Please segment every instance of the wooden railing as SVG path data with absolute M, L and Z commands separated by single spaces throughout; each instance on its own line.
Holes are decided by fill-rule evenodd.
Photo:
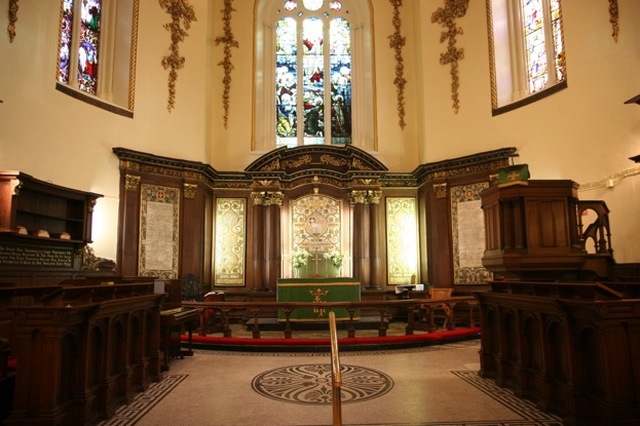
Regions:
M 395 315 L 398 319 L 402 314 L 406 320 L 405 335 L 412 335 L 416 329 L 432 332 L 436 330 L 433 311 L 441 308 L 446 321 L 448 331 L 455 328 L 455 306 L 459 304 L 466 304 L 468 309 L 468 326 L 475 326 L 474 311 L 477 305 L 476 300 L 473 296 L 457 296 L 441 299 L 409 299 L 385 301 L 343 302 L 322 302 L 322 308 L 326 309 L 335 308 L 345 309 L 349 314 L 347 329 L 349 338 L 355 338 L 357 318 L 354 318 L 356 312 L 372 312 L 379 318 L 378 337 L 385 337 L 388 327 L 388 322 Z M 200 319 L 200 335 L 207 335 L 209 318 L 213 316 L 220 322 L 224 337 L 232 337 L 231 319 L 239 315 L 245 319 L 251 319 L 253 323 L 252 336 L 255 340 L 261 337 L 260 318 L 275 318 L 279 309 L 284 313 L 284 339 L 292 339 L 291 314 L 295 309 L 318 307 L 318 303 L 308 302 L 232 302 L 216 301 L 206 302 L 183 301 L 181 306 L 194 308 L 199 311 Z M 416 313 L 419 318 L 416 322 Z
M 333 426 L 342 426 L 341 401 L 341 387 L 342 383 L 341 378 L 341 368 L 340 364 L 336 325 L 335 312 L 329 312 L 330 337 L 331 347 L 331 361 L 332 383 L 332 396 L 333 418 Z

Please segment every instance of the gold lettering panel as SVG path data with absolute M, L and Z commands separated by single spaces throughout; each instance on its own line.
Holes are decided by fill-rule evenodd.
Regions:
M 387 253 L 388 284 L 393 285 L 415 283 L 418 275 L 418 244 L 416 199 L 409 197 L 389 197 L 386 199 Z
M 216 203 L 215 252 L 215 269 L 214 286 L 245 286 L 245 280 L 246 223 L 246 200 L 242 198 L 217 198 Z

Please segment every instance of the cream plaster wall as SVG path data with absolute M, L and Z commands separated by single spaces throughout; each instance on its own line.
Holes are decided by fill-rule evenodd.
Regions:
M 439 65 L 439 56 L 447 46 L 439 41 L 442 27 L 431 22 L 431 15 L 445 0 L 405 0 L 402 9 L 402 34 L 408 38 L 403 53 L 407 84 L 405 94 L 406 128 L 398 127 L 394 50 L 389 47 L 388 36 L 393 33 L 391 3 L 387 0 L 372 0 L 375 40 L 378 152 L 373 154 L 393 171 L 409 172 L 421 164 L 509 146 L 517 147 L 521 156 L 515 161 L 529 164 L 533 179 L 567 178 L 584 185 L 636 166 L 627 157 L 640 154 L 640 106 L 622 103 L 640 92 L 640 29 L 635 22 L 640 13 L 640 1 L 620 0 L 620 37 L 617 44 L 612 40 L 606 1 L 563 0 L 568 70 L 568 89 L 529 106 L 492 118 L 491 112 L 485 1 L 471 0 L 467 15 L 457 21 L 465 33 L 458 36 L 458 45 L 465 48 L 465 57 L 460 63 L 460 111 L 456 115 L 451 107 L 449 66 Z M 251 141 L 253 0 L 234 0 L 231 28 L 240 47 L 232 50 L 233 69 L 228 127 L 223 127 L 221 45 L 215 45 L 215 38 L 222 35 L 221 15 L 223 0 L 191 0 L 197 17 L 180 46 L 180 54 L 186 58 L 185 66 L 178 71 L 176 109 L 167 112 L 168 73 L 159 63 L 170 47 L 169 33 L 161 26 L 170 20 L 157 1 L 141 0 L 135 112 L 133 119 L 116 116 L 63 95 L 54 88 L 59 1 L 20 2 L 17 38 L 10 44 L 6 33 L 0 33 L 0 117 L 0 169 L 17 169 L 53 183 L 104 194 L 96 210 L 93 247 L 97 255 L 115 259 L 119 177 L 118 162 L 111 149 L 118 146 L 155 154 L 208 163 L 219 171 L 242 170 L 262 153 L 250 153 Z M 628 177 L 610 189 L 603 188 L 579 193 L 582 199 L 604 199 L 610 209 L 616 261 L 640 263 L 640 224 L 635 219 L 640 208 L 640 175 Z M 92 123 L 84 130 L 67 132 L 63 127 L 67 123 Z M 0 29 L 7 28 L 7 13 L 0 13 Z M 8 10 L 8 0 L 0 0 L 0 11 Z

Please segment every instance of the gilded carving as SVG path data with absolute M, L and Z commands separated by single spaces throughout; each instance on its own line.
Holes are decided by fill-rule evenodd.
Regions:
M 330 155 L 326 154 L 320 157 L 320 160 L 322 164 L 327 164 L 332 165 L 338 167 L 342 166 L 346 166 L 348 164 L 346 160 L 341 158 L 336 158 Z
M 259 192 L 251 192 L 250 196 L 253 201 L 253 204 L 256 205 L 263 205 L 263 203 L 264 197 L 266 193 L 263 191 Z
M 397 108 L 399 119 L 399 125 L 403 130 L 406 124 L 404 119 L 405 115 L 405 108 L 404 89 L 406 84 L 406 80 L 403 75 L 404 69 L 404 61 L 402 55 L 402 49 L 406 42 L 406 37 L 401 35 L 401 21 L 399 8 L 402 7 L 402 0 L 389 0 L 393 7 L 393 16 L 392 21 L 395 31 L 390 37 L 388 35 L 390 48 L 394 48 L 396 63 L 394 83 L 397 90 Z
M 175 106 L 177 70 L 184 67 L 185 57 L 179 56 L 179 47 L 178 43 L 183 41 L 188 34 L 187 31 L 193 21 L 197 21 L 194 9 L 187 0 L 159 0 L 159 4 L 167 13 L 171 15 L 171 22 L 162 26 L 171 33 L 170 55 L 163 56 L 161 63 L 165 70 L 171 68 L 168 81 L 169 97 L 167 108 L 170 113 Z M 181 19 L 184 26 L 184 30 L 181 25 Z
M 283 205 L 284 195 L 282 192 L 278 191 L 269 191 L 264 198 L 263 204 L 266 206 L 272 205 L 281 206 Z
M 619 21 L 618 0 L 609 0 L 609 20 L 612 26 L 612 36 L 616 42 L 618 41 L 619 27 Z
M 312 163 L 312 157 L 309 155 L 303 155 L 296 159 L 292 160 L 285 160 L 283 165 L 285 169 L 294 168 L 298 168 L 304 165 L 307 165 Z
M 128 190 L 136 191 L 138 190 L 141 177 L 127 174 L 125 177 L 125 189 Z
M 381 191 L 377 191 L 370 190 L 368 193 L 369 203 L 372 204 L 379 204 L 382 194 L 382 192 Z
M 224 118 L 224 126 L 227 130 L 230 101 L 231 72 L 234 68 L 234 67 L 231 61 L 231 47 L 239 48 L 239 44 L 237 40 L 235 40 L 231 27 L 231 12 L 235 11 L 232 6 L 233 0 L 224 0 L 223 19 L 223 26 L 224 36 L 215 38 L 215 45 L 224 44 L 224 59 L 217 64 L 224 68 L 224 74 L 223 83 L 224 87 L 223 96 Z
M 197 184 L 193 184 L 185 183 L 183 185 L 183 197 L 186 198 L 191 199 L 195 198 L 195 193 L 197 188 Z
M 366 195 L 366 191 L 360 190 L 353 190 L 348 194 L 349 200 L 351 205 L 358 204 L 363 204 L 365 203 Z
M 445 8 L 439 8 L 431 15 L 431 23 L 438 23 L 445 28 L 440 37 L 440 42 L 448 41 L 447 49 L 445 53 L 440 54 L 440 61 L 441 65 L 450 65 L 450 72 L 452 80 L 451 88 L 454 112 L 457 114 L 459 110 L 459 103 L 458 90 L 460 85 L 458 67 L 458 61 L 464 58 L 464 48 L 456 48 L 456 38 L 458 34 L 463 34 L 463 29 L 456 24 L 455 19 L 465 17 L 469 4 L 469 0 L 445 0 Z
M 436 195 L 436 198 L 446 198 L 447 192 L 447 183 L 444 183 L 440 184 L 433 184 L 433 188 Z
M 269 171 L 280 170 L 280 163 L 279 159 L 276 159 L 274 160 L 263 167 L 260 171 Z
M 12 43 L 16 35 L 16 23 L 18 19 L 17 15 L 19 7 L 18 2 L 20 0 L 10 0 L 9 5 L 9 14 L 8 12 L 9 19 L 9 23 L 7 29 L 9 36 L 10 43 Z
M 116 264 L 113 260 L 105 258 L 95 256 L 93 249 L 87 245 L 77 250 L 77 255 L 81 257 L 82 261 L 82 270 L 101 271 L 114 271 L 116 268 Z
M 367 166 L 361 160 L 357 158 L 353 158 L 351 161 L 351 165 L 350 167 L 351 169 L 364 170 L 371 170 L 371 168 Z

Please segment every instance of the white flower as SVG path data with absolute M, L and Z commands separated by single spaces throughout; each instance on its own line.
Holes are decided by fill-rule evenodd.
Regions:
M 297 269 L 307 264 L 308 258 L 311 255 L 304 249 L 297 250 L 293 250 L 288 257 L 290 263 L 293 268 Z
M 323 257 L 331 262 L 334 267 L 339 268 L 342 266 L 344 259 L 344 254 L 338 251 L 330 251 L 332 252 L 327 252 L 323 254 Z

